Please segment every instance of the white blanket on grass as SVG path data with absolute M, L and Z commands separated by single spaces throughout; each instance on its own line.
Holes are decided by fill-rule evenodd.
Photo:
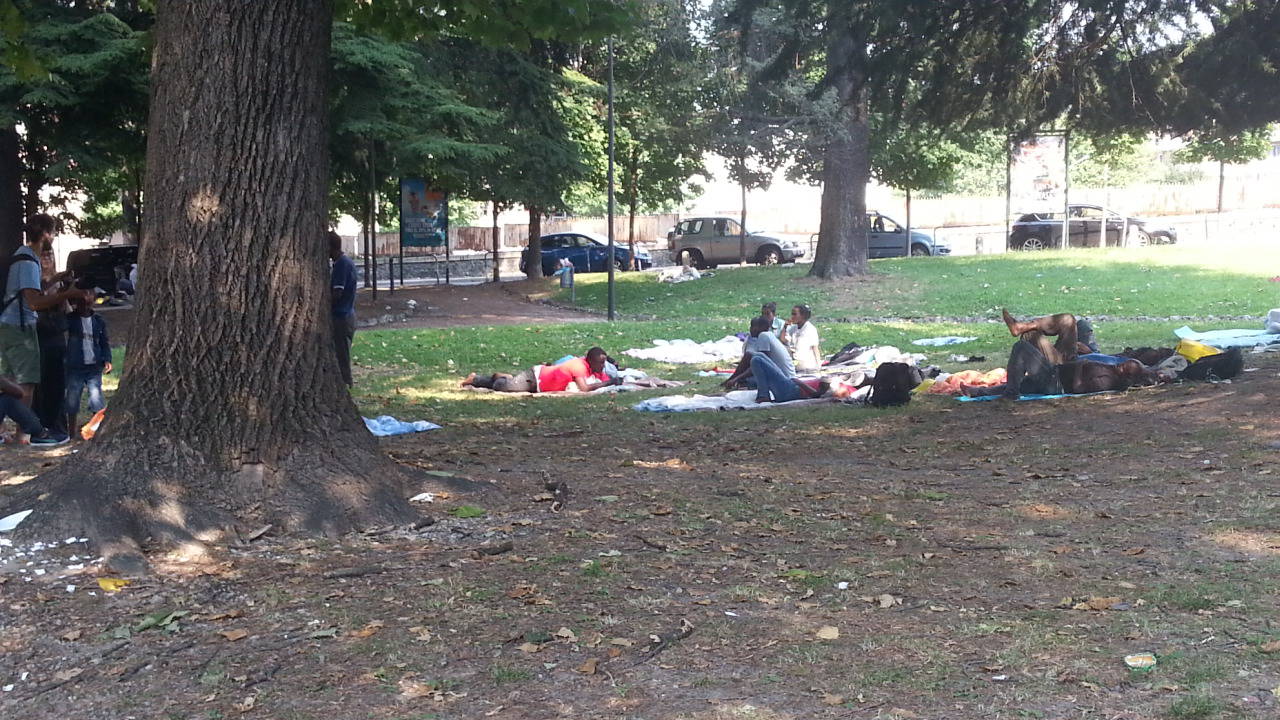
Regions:
M 1268 333 L 1250 329 L 1233 329 L 1196 332 L 1187 325 L 1174 330 L 1174 334 L 1180 339 L 1187 339 L 1224 349 L 1254 347 L 1260 345 L 1268 345 L 1280 343 L 1280 333 Z
M 363 418 L 367 428 L 373 435 L 380 437 L 428 431 L 441 428 L 441 426 L 427 421 L 403 422 L 391 416 L 384 415 L 374 419 L 368 418 Z
M 805 399 L 782 403 L 755 403 L 756 391 L 752 390 L 731 391 L 721 396 L 706 396 L 702 395 L 684 396 L 674 395 L 651 398 L 631 406 L 633 410 L 645 412 L 684 412 L 714 410 L 752 410 L 797 407 L 805 405 L 830 404 L 836 401 L 828 398 Z
M 653 341 L 654 347 L 623 350 L 624 355 L 660 362 L 676 364 L 704 364 L 738 360 L 743 354 L 743 341 L 735 336 L 730 335 L 718 340 L 699 343 L 689 339 L 664 340 L 660 339 Z

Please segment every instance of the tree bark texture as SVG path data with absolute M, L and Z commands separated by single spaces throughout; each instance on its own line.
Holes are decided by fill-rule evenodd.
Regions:
M 528 211 L 528 235 L 525 253 L 526 278 L 530 280 L 537 280 L 543 277 L 541 258 L 541 244 L 540 246 L 542 212 L 540 208 L 530 207 Z
M 23 242 L 23 230 L 24 220 L 21 177 L 22 173 L 19 137 L 13 125 L 0 129 L 0 258 L 8 258 Z
M 870 174 L 869 123 L 865 89 L 865 76 L 857 62 L 866 53 L 854 32 L 831 32 L 829 36 L 826 73 L 833 81 L 841 106 L 842 131 L 834 134 L 824 153 L 819 239 L 809 276 L 828 279 L 861 275 L 867 271 L 868 229 L 866 219 L 866 189 Z M 831 27 L 848 27 L 847 11 L 841 3 L 831 3 L 828 19 Z
M 138 547 L 145 537 L 175 543 L 218 539 L 239 522 L 334 534 L 372 524 L 413 520 L 398 474 L 365 427 L 340 378 L 331 341 L 325 238 L 327 175 L 325 78 L 332 8 L 327 0 L 160 0 L 157 7 L 142 242 L 140 264 L 144 288 L 121 385 L 95 442 L 33 488 L 51 494 L 26 523 L 43 533 L 86 532 L 119 570 L 141 562 Z

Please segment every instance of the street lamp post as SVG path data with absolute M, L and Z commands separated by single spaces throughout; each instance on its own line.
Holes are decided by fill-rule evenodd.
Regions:
M 609 37 L 607 42 L 608 52 L 608 76 L 607 93 L 608 115 L 608 215 L 607 223 L 608 241 L 608 288 L 607 319 L 614 322 L 616 313 L 615 273 L 616 260 L 615 255 L 615 232 L 614 225 L 615 205 L 614 182 L 614 152 L 615 138 L 614 115 L 614 79 L 613 75 L 614 65 L 613 37 Z

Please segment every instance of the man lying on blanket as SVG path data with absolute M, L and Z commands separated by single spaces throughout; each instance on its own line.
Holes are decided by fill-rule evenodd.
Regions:
M 1011 334 L 1018 339 L 1014 344 L 1006 367 L 1008 378 L 1006 384 L 987 387 L 961 386 L 961 392 L 970 397 L 997 395 L 1014 400 L 1024 395 L 1082 394 L 1126 389 L 1134 385 L 1167 382 L 1173 378 L 1169 373 L 1148 368 L 1135 360 L 1123 359 L 1100 361 L 1089 354 L 1097 347 L 1081 342 L 1077 320 L 1072 314 L 1057 314 L 1020 322 L 1004 309 L 1003 318 Z
M 543 393 L 565 391 L 572 383 L 579 391 L 586 392 L 610 385 L 621 384 L 621 379 L 611 377 L 605 373 L 606 353 L 601 347 L 592 347 L 584 357 L 570 359 L 554 365 L 537 365 L 514 376 L 506 373 L 496 373 L 481 375 L 473 372 L 460 383 L 464 387 L 488 388 L 498 392 L 520 392 Z

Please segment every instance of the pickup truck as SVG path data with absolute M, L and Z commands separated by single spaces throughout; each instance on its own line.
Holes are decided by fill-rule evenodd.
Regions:
M 762 265 L 774 265 L 786 262 L 793 262 L 804 256 L 806 251 L 795 242 L 756 232 L 743 233 L 739 222 L 729 217 L 701 217 L 682 220 L 667 233 L 668 245 L 672 257 L 677 263 L 702 268 L 710 268 L 718 265 L 738 262 L 743 244 L 747 261 Z

